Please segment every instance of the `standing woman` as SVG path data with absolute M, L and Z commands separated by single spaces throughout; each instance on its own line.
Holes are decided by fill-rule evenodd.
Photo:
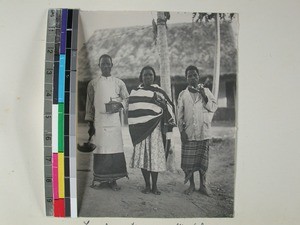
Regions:
M 150 66 L 146 66 L 141 70 L 139 78 L 142 83 L 130 93 L 129 100 L 128 117 L 129 129 L 134 148 L 130 166 L 133 168 L 140 168 L 145 181 L 145 188 L 141 191 L 146 194 L 151 192 L 157 195 L 161 194 L 157 187 L 158 172 L 166 171 L 166 159 L 170 144 L 167 140 L 167 134 L 175 125 L 174 106 L 173 104 L 167 95 L 158 85 L 154 84 L 156 76 L 154 69 Z M 152 187 L 150 181 L 150 176 L 152 181 Z

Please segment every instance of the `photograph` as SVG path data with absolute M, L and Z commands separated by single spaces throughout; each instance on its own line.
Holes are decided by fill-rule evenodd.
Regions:
M 77 196 L 79 217 L 123 217 L 146 218 L 234 218 L 236 166 L 237 117 L 238 75 L 238 36 L 239 22 L 237 13 L 173 12 L 151 11 L 79 11 L 77 86 Z
M 0 118 L 0 147 L 2 151 L 0 175 L 2 181 L 0 185 L 0 224 L 11 225 L 227 225 L 298 225 L 300 220 L 300 162 L 299 139 L 300 53 L 299 9 L 300 0 L 271 1 L 247 0 L 211 1 L 187 0 L 75 0 L 30 0 L 26 1 L 1 1 L 0 28 L 2 87 Z

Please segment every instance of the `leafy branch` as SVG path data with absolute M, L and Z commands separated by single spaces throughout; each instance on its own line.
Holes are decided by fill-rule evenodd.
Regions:
M 193 22 L 195 21 L 197 23 L 209 22 L 216 19 L 217 14 L 218 14 L 221 21 L 232 21 L 235 17 L 235 13 L 207 13 L 193 12 L 192 15 Z

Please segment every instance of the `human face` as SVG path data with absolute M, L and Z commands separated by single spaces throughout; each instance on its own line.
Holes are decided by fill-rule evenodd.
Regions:
M 149 86 L 153 84 L 154 80 L 154 74 L 152 70 L 150 69 L 146 69 L 143 71 L 142 78 L 142 79 L 144 86 Z
M 191 86 L 196 87 L 198 85 L 199 81 L 199 76 L 196 70 L 188 70 L 187 72 L 187 76 L 186 76 L 188 84 Z
M 111 69 L 113 65 L 109 57 L 105 57 L 101 58 L 101 59 L 99 63 L 99 66 L 102 72 L 102 75 L 106 77 L 110 76 L 111 70 Z

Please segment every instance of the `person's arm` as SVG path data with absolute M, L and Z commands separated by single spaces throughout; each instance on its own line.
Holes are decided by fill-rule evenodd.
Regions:
M 178 99 L 177 114 L 177 124 L 180 132 L 181 138 L 181 140 L 184 144 L 188 139 L 187 135 L 185 131 L 184 116 L 184 110 L 183 97 L 183 93 L 182 91 L 179 95 Z
M 128 109 L 128 102 L 129 94 L 126 87 L 125 83 L 122 80 L 120 83 L 120 96 L 122 100 L 122 102 L 121 102 L 123 107 L 125 111 L 126 113 Z
M 90 136 L 91 136 L 95 134 L 94 119 L 95 114 L 94 103 L 94 89 L 92 85 L 92 82 L 89 82 L 87 89 L 86 107 L 86 109 L 85 120 L 89 122 L 88 123 L 89 127 L 90 127 L 88 132 Z
M 183 101 L 182 97 L 183 93 L 182 91 L 179 95 L 178 99 L 177 112 L 177 124 L 180 132 L 182 132 L 184 129 L 184 108 Z
M 208 111 L 213 113 L 214 112 L 217 110 L 218 106 L 217 107 L 217 102 L 215 98 L 208 88 L 205 88 L 204 90 L 206 97 L 207 95 L 207 101 L 205 105 L 204 103 L 204 106 Z
M 115 85 L 118 86 L 119 93 L 117 93 L 119 97 L 117 99 L 113 99 L 112 102 L 114 103 L 114 107 L 112 111 L 109 113 L 116 113 L 120 112 L 121 108 L 124 108 L 125 112 L 126 112 L 128 105 L 128 99 L 129 93 L 128 95 L 127 89 L 124 82 L 122 80 L 118 79 L 115 80 Z
M 89 136 L 93 136 L 95 133 L 95 129 L 94 122 L 92 121 L 88 121 L 89 128 L 88 132 Z

